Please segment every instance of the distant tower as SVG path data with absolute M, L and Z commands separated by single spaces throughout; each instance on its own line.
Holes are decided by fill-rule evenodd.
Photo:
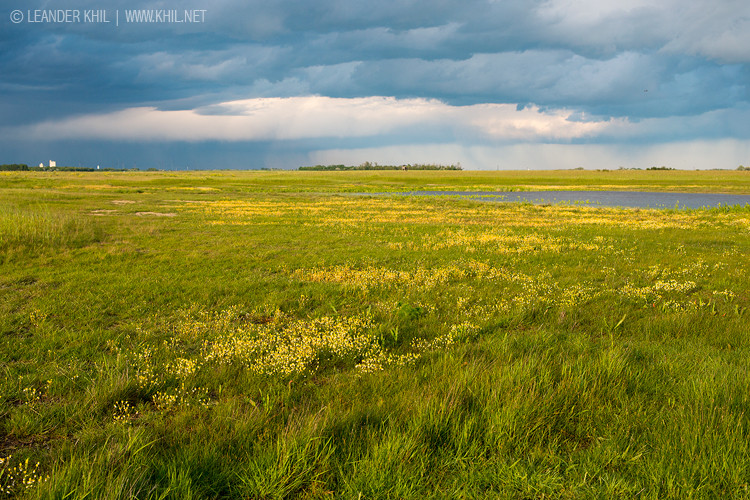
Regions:
M 50 160 L 49 164 L 50 168 L 56 167 L 56 161 Z

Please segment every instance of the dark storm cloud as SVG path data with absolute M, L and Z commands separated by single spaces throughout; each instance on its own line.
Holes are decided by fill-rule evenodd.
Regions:
M 206 9 L 205 23 L 92 25 L 81 23 L 10 23 L 10 11 L 60 8 L 59 2 L 0 0 L 0 127 L 30 124 L 78 115 L 102 114 L 150 105 L 161 110 L 195 110 L 199 114 L 230 114 L 221 103 L 263 97 L 323 96 L 353 98 L 373 96 L 436 99 L 452 105 L 507 103 L 553 111 L 563 109 L 604 120 L 614 117 L 637 123 L 643 120 L 672 120 L 676 117 L 696 117 L 692 125 L 658 133 L 663 140 L 717 137 L 716 121 L 705 116 L 742 116 L 750 101 L 750 4 L 743 0 L 644 1 L 587 0 L 413 1 L 306 0 L 181 2 L 74 0 L 64 8 L 106 8 L 110 16 L 128 9 Z M 747 137 L 746 127 L 734 118 L 718 128 L 723 137 Z M 618 140 L 609 129 L 607 140 Z
M 579 106 L 601 113 L 652 115 L 686 109 L 692 101 L 698 111 L 723 106 L 728 99 L 747 100 L 747 67 L 715 14 L 700 23 L 708 31 L 687 40 L 685 32 L 694 31 L 692 10 L 688 8 L 683 20 L 664 9 L 645 5 L 626 10 L 607 6 L 607 2 L 566 4 L 557 2 L 413 2 L 291 1 L 275 2 L 211 2 L 205 25 L 155 25 L 88 26 L 84 24 L 13 26 L 17 39 L 4 35 L 1 65 L 4 83 L 40 85 L 55 81 L 57 93 L 76 101 L 83 89 L 88 99 L 103 102 L 154 102 L 243 87 L 249 92 L 284 95 L 317 92 L 335 96 L 393 95 L 435 97 L 457 103 L 496 102 L 531 102 L 546 106 Z M 636 91 L 658 91 L 662 86 L 667 93 L 648 106 L 642 106 Z M 155 7 L 155 2 L 109 3 L 107 9 Z M 710 55 L 719 52 L 736 65 L 727 71 Z M 747 7 L 732 1 L 732 20 Z M 80 1 L 77 8 L 100 7 L 100 2 Z M 706 94 L 699 81 L 709 81 L 714 92 Z M 721 6 L 711 8 L 729 15 Z M 31 5 L 47 9 L 50 4 Z M 328 71 L 337 78 L 325 78 Z

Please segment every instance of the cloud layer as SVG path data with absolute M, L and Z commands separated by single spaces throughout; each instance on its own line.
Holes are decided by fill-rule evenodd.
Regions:
M 21 156 L 40 141 L 157 142 L 246 141 L 284 144 L 289 141 L 308 141 L 308 151 L 338 150 L 342 139 L 359 148 L 367 140 L 380 147 L 398 143 L 496 145 L 510 142 L 620 144 L 628 146 L 695 141 L 748 140 L 750 97 L 750 5 L 746 0 L 679 1 L 550 0 L 386 1 L 375 4 L 349 0 L 214 1 L 209 4 L 171 5 L 159 1 L 79 0 L 70 8 L 142 9 L 155 8 L 206 8 L 205 24 L 132 24 L 110 25 L 9 23 L 9 13 L 20 6 L 0 0 L 0 130 L 0 148 Z M 46 0 L 31 0 L 22 9 L 52 8 Z M 1 161 L 33 161 L 22 156 Z
M 260 141 L 370 137 L 386 135 L 428 133 L 432 140 L 442 138 L 448 140 L 461 136 L 472 137 L 474 141 L 564 141 L 601 134 L 609 127 L 625 125 L 616 120 L 600 121 L 571 120 L 571 112 L 563 110 L 542 112 L 538 107 L 519 108 L 508 104 L 479 104 L 468 106 L 451 106 L 437 100 L 417 99 L 399 100 L 391 97 L 341 98 L 310 96 L 286 98 L 260 98 L 234 101 L 187 110 L 160 110 L 154 107 L 138 107 L 109 113 L 78 116 L 5 130 L 5 134 L 41 140 L 93 139 L 138 141 Z

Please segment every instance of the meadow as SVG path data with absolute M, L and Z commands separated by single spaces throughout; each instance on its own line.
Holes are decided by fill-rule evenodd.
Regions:
M 467 172 L 0 172 L 0 497 L 37 498 L 644 498 L 750 498 L 750 274 L 750 207 L 651 210 L 490 202 L 459 198 L 383 196 L 375 193 L 427 190 L 612 189 L 750 194 L 750 172 L 621 171 Z

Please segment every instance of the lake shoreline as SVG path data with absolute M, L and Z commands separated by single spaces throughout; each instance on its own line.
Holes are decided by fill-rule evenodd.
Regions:
M 661 209 L 666 208 L 714 208 L 722 206 L 741 206 L 750 205 L 750 196 L 718 193 L 689 193 L 634 191 L 611 191 L 555 190 L 553 191 L 413 191 L 397 193 L 377 193 L 401 196 L 450 196 L 491 201 L 541 204 L 566 204 L 608 207 Z

